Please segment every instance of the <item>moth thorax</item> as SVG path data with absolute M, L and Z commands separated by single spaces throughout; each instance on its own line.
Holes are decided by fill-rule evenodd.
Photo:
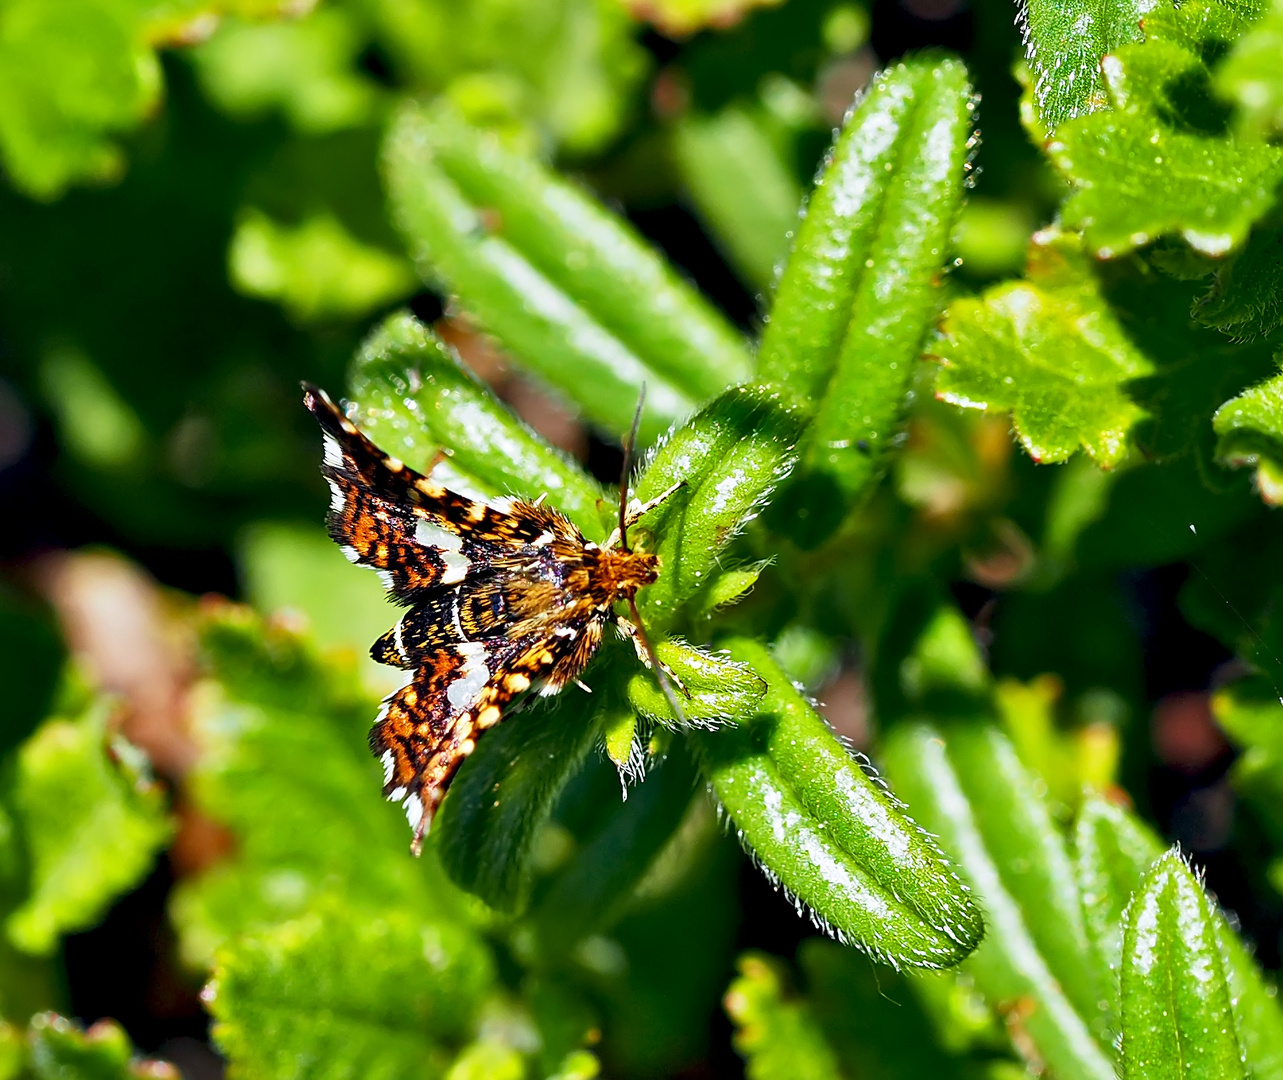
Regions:
M 613 602 L 616 598 L 632 596 L 640 588 L 658 579 L 658 557 L 652 553 L 611 550 L 602 550 L 597 553 L 595 564 L 589 567 L 590 588 L 607 603 Z

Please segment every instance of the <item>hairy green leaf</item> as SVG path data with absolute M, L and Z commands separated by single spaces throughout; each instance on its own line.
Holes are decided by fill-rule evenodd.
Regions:
M 1209 74 L 1201 52 L 1240 34 L 1245 16 L 1238 9 L 1209 0 L 1195 0 L 1176 9 L 1157 8 L 1145 19 L 1146 42 L 1123 46 L 1103 60 L 1102 71 L 1113 109 L 1061 125 L 1047 149 L 1053 160 L 1076 188 L 1060 212 L 1066 226 L 1082 229 L 1088 245 L 1101 257 L 1112 257 L 1168 234 L 1178 234 L 1196 250 L 1210 256 L 1222 256 L 1245 239 L 1251 226 L 1273 206 L 1275 186 L 1283 179 L 1283 149 L 1244 142 L 1224 132 L 1225 118 L 1207 107 Z
M 1216 271 L 1211 288 L 1195 307 L 1194 316 L 1200 323 L 1215 327 L 1239 340 L 1271 335 L 1283 324 L 1283 230 L 1263 227 L 1254 230 L 1246 245 Z
M 840 1080 L 842 1075 L 836 1058 L 806 1001 L 786 995 L 784 975 L 778 962 L 762 953 L 747 953 L 738 960 L 738 976 L 732 981 L 725 998 L 726 1011 L 735 1025 L 734 1046 L 746 1060 L 746 1076 L 751 1080 Z
M 979 300 L 959 299 L 949 306 L 937 350 L 943 366 L 937 381 L 937 395 L 958 406 L 1010 410 L 1021 442 L 1036 462 L 1064 461 L 1081 446 L 1101 466 L 1117 464 L 1127 452 L 1128 434 L 1144 413 L 1124 388 L 1129 381 L 1154 372 L 1154 365 L 1134 344 L 1106 306 L 1088 264 L 1072 238 L 1049 230 L 1034 237 L 1025 281 L 995 286 Z
M 961 204 L 974 105 L 965 67 L 953 60 L 927 56 L 900 63 L 882 73 L 850 114 L 809 202 L 780 281 L 759 352 L 759 378 L 789 387 L 813 412 L 803 454 L 804 468 L 774 519 L 776 525 L 813 545 L 833 530 L 845 509 L 876 478 L 899 429 L 916 360 L 939 303 L 939 277 L 947 255 L 950 233 Z
M 636 530 L 637 543 L 645 544 L 648 533 L 655 537 L 662 570 L 658 581 L 641 592 L 637 600 L 648 625 L 663 629 L 673 626 L 682 605 L 710 582 L 719 569 L 719 555 L 746 522 L 756 515 L 795 461 L 793 449 L 805 421 L 802 409 L 788 393 L 770 386 L 751 384 L 728 390 L 673 433 L 656 450 L 636 487 L 635 497 L 645 502 L 679 482 L 682 486 L 642 519 Z
M 482 495 L 513 494 L 532 500 L 544 494 L 592 540 L 604 539 L 599 502 L 605 498 L 603 489 L 519 421 L 462 365 L 452 351 L 408 312 L 391 315 L 365 340 L 353 363 L 350 375 L 351 395 L 360 408 L 358 419 L 369 435 L 383 448 L 423 471 L 440 450 L 450 455 L 439 467 L 443 482 L 459 483 L 449 475 L 452 469 L 462 474 L 463 486 L 479 486 Z
M 721 723 L 736 723 L 753 717 L 766 691 L 766 684 L 749 665 L 696 648 L 679 641 L 665 641 L 656 645 L 656 652 L 685 688 L 676 692 L 686 721 L 697 726 L 716 726 Z M 628 682 L 628 700 L 639 714 L 669 727 L 676 727 L 681 724 L 651 671 L 639 671 Z
M 547 821 L 557 796 L 600 739 L 605 715 L 563 694 L 557 700 L 509 719 L 485 735 L 456 778 L 432 829 L 433 844 L 453 881 L 494 908 L 507 913 L 519 913 L 529 900 L 531 845 L 538 830 Z M 609 699 L 610 691 L 603 690 L 603 699 Z
M 647 386 L 647 406 L 642 425 L 643 441 L 649 441 L 700 401 L 748 375 L 749 356 L 733 330 L 619 220 L 536 162 L 501 147 L 494 137 L 461 123 L 439 104 L 436 109 L 403 108 L 388 135 L 383 166 L 395 215 L 423 275 L 457 294 L 468 311 L 524 364 L 581 407 L 589 418 L 616 434 L 627 431 L 642 383 Z
M 1115 1075 L 1105 1047 L 1092 1033 L 1091 1025 L 1102 1020 L 1097 999 L 1082 1013 L 1068 995 L 1081 999 L 1091 982 L 1079 959 L 1068 966 L 1069 984 L 1062 986 L 1058 962 L 1084 940 L 1082 913 L 1064 913 L 1072 878 L 1062 840 L 1039 825 L 1047 815 L 1031 804 L 1037 799 L 1032 778 L 1022 775 L 1001 735 L 979 722 L 962 721 L 946 730 L 923 723 L 901 722 L 890 731 L 881 753 L 896 792 L 910 804 L 921 821 L 959 861 L 959 869 L 975 889 L 989 928 L 985 940 L 965 964 L 979 991 L 990 1001 L 1018 1011 L 1008 1018 L 1019 1023 L 1033 1053 L 1059 1075 L 1110 1079 Z M 1004 807 L 1031 813 L 1031 822 L 1023 824 L 1003 815 Z M 966 771 L 987 760 L 995 770 L 976 773 Z M 967 745 L 958 757 L 955 739 L 959 731 Z
M 367 910 L 337 903 L 235 940 L 219 951 L 213 979 L 202 995 L 215 1019 L 213 1037 L 221 1049 L 246 1075 L 316 1077 L 439 1075 L 447 1058 L 442 1041 L 461 1041 L 493 979 L 488 951 L 471 933 L 445 922 L 431 922 L 407 907 Z
M 1109 971 L 1111 1024 L 1117 1025 L 1118 999 L 1125 912 L 1147 869 L 1163 853 L 1163 842 L 1136 816 L 1096 795 L 1085 798 L 1075 829 L 1076 866 L 1086 922 L 1102 972 Z M 1213 911 L 1213 924 L 1231 996 L 1238 1037 L 1257 1078 L 1283 1077 L 1283 1015 L 1274 986 L 1268 981 L 1245 945 L 1223 914 Z
M 19 749 L 11 798 L 17 822 L 23 830 L 30 863 L 30 893 L 4 924 L 9 940 L 20 949 L 40 956 L 54 951 L 62 934 L 94 925 L 118 896 L 134 886 L 148 871 L 173 830 L 162 793 L 151 778 L 141 753 L 108 731 L 113 702 L 101 696 L 86 703 L 78 715 L 51 718 Z
M 785 164 L 763 118 L 758 113 L 734 104 L 711 116 L 686 116 L 674 130 L 674 147 L 677 165 L 698 210 L 748 285 L 762 290 L 771 284 L 777 264 L 787 250 L 790 232 L 797 223 L 802 193 L 790 169 Z
M 749 664 L 770 686 L 759 717 L 746 725 L 695 736 L 705 768 L 715 793 L 757 859 L 834 934 L 894 966 L 942 967 L 952 965 L 976 947 L 984 931 L 979 911 L 934 842 L 840 744 L 760 643 L 736 638 L 727 644 L 732 656 Z
M 1042 128 L 1052 134 L 1062 122 L 1109 107 L 1100 65 L 1104 56 L 1120 45 L 1141 40 L 1141 19 L 1158 4 L 1158 0 L 1075 0 L 1071 3 L 1058 3 L 1053 0 L 1030 0 L 1020 8 L 1027 63 L 1033 79 L 1032 91 Z
M 1172 851 L 1157 860 L 1141 882 L 1126 916 L 1121 963 L 1121 1057 L 1125 1077 L 1233 1078 L 1246 1077 L 1235 1029 L 1230 996 L 1207 898 L 1177 851 Z
M 1249 389 L 1222 405 L 1213 418 L 1213 427 L 1218 437 L 1217 459 L 1229 467 L 1255 467 L 1258 490 L 1266 501 L 1275 505 L 1283 502 L 1283 375 L 1278 375 Z

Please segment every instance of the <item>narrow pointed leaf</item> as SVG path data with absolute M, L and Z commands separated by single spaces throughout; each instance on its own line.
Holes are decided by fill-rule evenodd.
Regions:
M 1086 797 L 1075 828 L 1076 863 L 1087 926 L 1102 967 L 1111 976 L 1111 1009 L 1116 1019 L 1125 912 L 1147 869 L 1163 853 L 1163 842 L 1135 815 L 1096 796 Z M 1276 990 L 1224 915 L 1214 910 L 1213 921 L 1229 987 L 1239 1040 L 1256 1077 L 1265 1080 L 1283 1079 L 1283 1016 Z
M 715 726 L 747 720 L 755 714 L 766 690 L 766 683 L 747 665 L 675 640 L 656 644 L 657 654 L 682 683 L 684 689 L 676 691 L 685 721 L 700 726 Z M 678 727 L 681 723 L 653 673 L 645 670 L 633 674 L 628 683 L 628 699 L 638 713 L 669 727 Z
M 948 253 L 950 232 L 961 205 L 974 106 L 965 68 L 956 60 L 926 55 L 898 64 L 879 75 L 849 116 L 810 199 L 781 278 L 759 353 L 759 378 L 787 386 L 813 409 L 813 422 L 805 444 L 803 468 L 776 526 L 814 542 L 831 532 L 846 507 L 876 478 L 898 431 L 917 357 L 940 301 L 939 278 Z
M 738 976 L 732 982 L 724 999 L 727 1012 L 735 1027 L 734 1046 L 746 1060 L 745 1074 L 750 1080 L 839 1080 L 843 1075 L 836 1057 L 806 1000 L 786 995 L 784 974 L 778 961 L 759 953 L 747 953 L 738 960 Z
M 804 423 L 804 411 L 790 395 L 776 388 L 750 384 L 728 390 L 670 435 L 654 454 L 636 488 L 635 496 L 645 502 L 679 481 L 683 485 L 640 521 L 636 534 L 641 543 L 648 533 L 659 539 L 655 549 L 661 560 L 661 578 L 638 595 L 639 606 L 649 625 L 664 629 L 673 625 L 681 605 L 709 583 L 719 569 L 718 556 L 746 522 L 756 516 L 795 461 L 793 449 Z
M 1208 900 L 1178 853 L 1173 851 L 1159 858 L 1145 875 L 1126 915 L 1121 973 L 1122 1064 L 1125 1078 L 1164 1076 L 1185 1080 L 1246 1077 L 1235 1029 L 1230 997 Z
M 627 431 L 643 382 L 648 392 L 641 437 L 646 443 L 707 396 L 748 375 L 748 355 L 731 330 L 617 219 L 536 163 L 500 147 L 491 135 L 467 127 L 439 104 L 433 108 L 405 107 L 391 128 L 384 149 L 384 173 L 395 217 L 423 276 L 459 296 L 463 306 L 521 362 L 582 408 L 589 418 L 615 434 Z
M 732 656 L 750 663 L 770 687 L 760 716 L 748 724 L 694 736 L 713 790 L 736 824 L 742 838 L 766 869 L 838 936 L 893 966 L 945 967 L 956 963 L 976 947 L 984 931 L 978 909 L 935 843 L 846 751 L 761 645 L 743 638 L 728 643 Z
M 925 723 L 903 722 L 894 726 L 881 753 L 896 793 L 911 805 L 923 826 L 939 837 L 942 846 L 957 858 L 960 871 L 976 891 L 976 898 L 985 913 L 989 933 L 965 966 L 979 990 L 990 1002 L 1006 1003 L 1036 1056 L 1057 1075 L 1110 1080 L 1115 1076 L 1106 1048 L 1093 1036 L 1088 1020 L 1075 1009 L 1060 984 L 1058 973 L 1041 951 L 1031 926 L 1045 915 L 1041 910 L 1025 911 L 1007 886 L 999 859 L 1015 854 L 1013 844 L 999 857 L 995 838 L 982 830 L 980 817 L 971 803 L 973 788 L 995 782 L 990 776 L 962 777 L 944 732 Z M 1054 933 L 1058 926 L 1052 921 L 1040 930 L 1040 937 Z M 1037 858 L 1035 849 L 1027 856 Z
M 463 367 L 450 349 L 408 312 L 391 315 L 364 343 L 355 357 L 350 374 L 351 397 L 360 405 L 358 420 L 377 445 L 423 471 L 440 450 L 448 453 L 447 465 L 478 481 L 486 494 L 513 494 L 532 500 L 544 495 L 593 539 L 603 539 L 598 502 L 605 497 L 602 489 L 584 472 L 532 432 Z

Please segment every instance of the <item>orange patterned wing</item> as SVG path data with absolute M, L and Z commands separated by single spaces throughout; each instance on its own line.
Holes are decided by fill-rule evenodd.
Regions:
M 539 675 L 536 669 L 548 654 L 545 648 L 500 638 L 487 641 L 463 642 L 437 649 L 405 686 L 387 698 L 370 734 L 371 749 L 384 766 L 384 795 L 391 801 L 403 803 L 413 834 L 412 851 L 418 855 L 426 831 L 457 770 L 475 747 L 478 736 L 501 720 L 508 705 L 527 690 Z

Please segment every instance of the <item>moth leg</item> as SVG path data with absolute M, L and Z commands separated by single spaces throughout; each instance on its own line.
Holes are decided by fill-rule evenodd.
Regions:
M 616 624 L 621 633 L 632 642 L 638 658 L 648 670 L 653 669 L 652 659 L 645 649 L 634 623 L 624 615 L 616 615 Z M 679 691 L 689 699 L 692 695 L 679 677 L 672 671 L 671 667 L 655 656 L 654 660 L 662 670 L 664 674 Z
M 625 513 L 624 524 L 626 529 L 631 527 L 647 513 L 668 499 L 673 493 L 686 484 L 685 479 L 675 483 L 655 497 L 645 503 L 641 503 L 634 499 L 629 503 Z M 620 530 L 616 526 L 604 544 L 605 549 L 612 549 L 620 543 Z

